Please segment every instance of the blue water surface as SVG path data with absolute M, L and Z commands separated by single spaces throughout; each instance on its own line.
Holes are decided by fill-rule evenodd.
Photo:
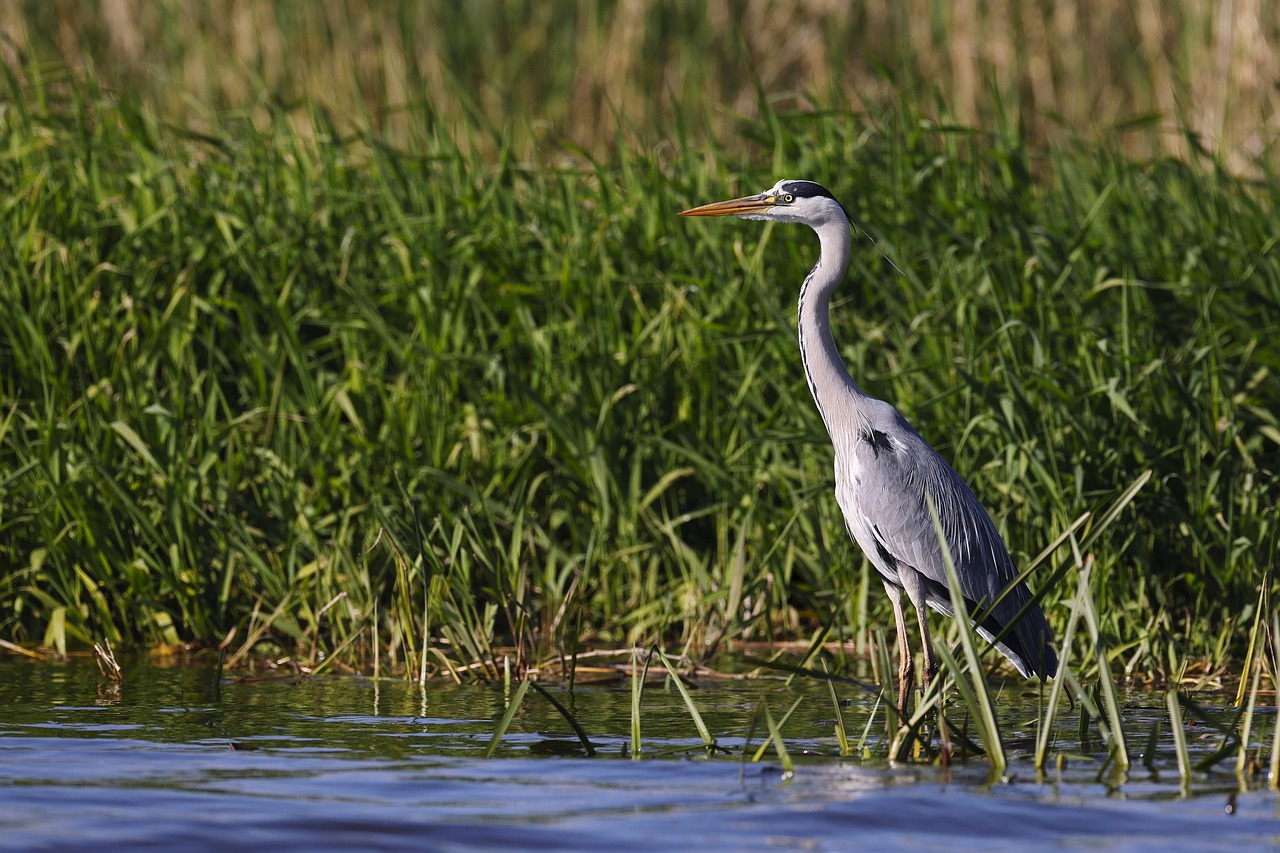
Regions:
M 0 849 L 213 850 L 254 846 L 272 850 L 870 850 L 982 850 L 1074 849 L 1139 851 L 1260 849 L 1280 844 L 1280 808 L 1275 793 L 1224 772 L 1200 774 L 1184 792 L 1167 754 L 1120 777 L 1090 757 L 1079 757 L 1040 780 L 1023 754 L 1017 754 L 1005 779 L 991 782 L 981 759 L 947 768 L 837 757 L 827 688 L 807 696 L 784 730 L 796 772 L 785 774 L 773 751 L 760 763 L 742 760 L 755 707 L 763 700 L 779 715 L 805 693 L 793 684 L 709 685 L 694 696 L 727 755 L 707 759 L 677 694 L 656 688 L 646 691 L 645 760 L 621 760 L 630 735 L 630 688 L 614 685 L 561 692 L 599 753 L 588 758 L 558 714 L 531 692 L 494 758 L 482 758 L 506 699 L 498 687 L 405 684 L 356 678 L 318 680 L 274 679 L 238 683 L 202 667 L 133 667 L 122 686 L 104 681 L 90 664 L 28 664 L 0 658 Z M 1012 708 L 1005 726 L 1017 751 L 1022 716 Z M 859 699 L 844 711 L 846 727 L 867 720 Z M 1147 727 L 1140 700 L 1133 700 L 1135 735 Z M 1213 740 L 1192 730 L 1192 740 L 1203 753 Z

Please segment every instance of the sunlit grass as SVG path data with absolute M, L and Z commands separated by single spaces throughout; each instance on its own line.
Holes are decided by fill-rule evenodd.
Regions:
M 792 323 L 797 288 L 817 252 L 803 228 L 710 229 L 675 219 L 674 211 L 793 175 L 826 182 L 905 276 L 862 238 L 833 314 L 838 345 L 865 389 L 896 404 L 974 485 L 1021 564 L 1150 470 L 1153 477 L 1113 525 L 1087 520 L 1098 628 L 1114 671 L 1179 677 L 1187 661 L 1218 667 L 1245 651 L 1263 569 L 1277 558 L 1280 354 L 1273 340 L 1280 300 L 1275 180 L 1243 184 L 1206 163 L 1138 163 L 1089 147 L 1030 150 L 1013 135 L 934 127 L 905 105 L 877 114 L 772 115 L 749 160 L 675 140 L 658 151 L 624 149 L 608 164 L 567 156 L 553 165 L 484 158 L 441 134 L 399 152 L 368 133 L 297 138 L 284 123 L 262 131 L 229 119 L 199 137 L 159 122 L 149 110 L 81 84 L 39 79 L 5 94 L 0 256 L 0 635 L 19 644 L 141 646 L 230 640 L 231 656 L 267 652 L 340 669 L 367 666 L 375 643 L 387 672 L 497 678 L 502 646 L 518 668 L 590 645 L 672 643 L 697 657 L 720 640 L 813 636 L 828 624 L 835 640 L 885 624 L 887 609 L 872 583 L 863 618 L 852 604 L 866 578 L 831 495 L 831 450 L 800 374 Z M 1062 631 L 1072 590 L 1035 575 L 1053 628 Z

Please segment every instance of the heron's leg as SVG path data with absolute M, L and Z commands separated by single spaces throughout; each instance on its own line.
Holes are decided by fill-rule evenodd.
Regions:
M 937 662 L 932 645 L 926 613 L 927 604 L 922 577 L 918 572 L 906 567 L 900 567 L 900 577 L 903 582 L 903 587 L 916 612 L 923 649 L 924 661 L 923 686 L 927 690 L 937 669 Z
M 926 692 L 937 670 L 938 664 L 932 644 L 926 616 L 926 610 L 924 606 L 917 606 L 916 609 L 924 656 L 924 669 L 922 683 Z
M 901 723 L 908 719 L 907 713 L 908 701 L 913 685 L 914 675 L 914 663 L 908 640 L 908 630 L 902 600 L 904 590 L 900 587 L 886 582 L 885 587 L 894 610 L 898 638 L 899 664 L 898 676 L 899 688 L 897 709 Z

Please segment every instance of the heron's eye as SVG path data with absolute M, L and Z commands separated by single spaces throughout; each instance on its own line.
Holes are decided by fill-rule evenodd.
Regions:
M 794 196 L 789 193 L 782 195 L 782 202 L 789 204 L 794 201 Z

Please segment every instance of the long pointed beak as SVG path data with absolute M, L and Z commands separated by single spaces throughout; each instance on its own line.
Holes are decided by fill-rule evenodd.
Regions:
M 680 212 L 680 216 L 715 216 L 738 215 L 764 212 L 774 206 L 775 197 L 759 194 L 745 197 L 712 203 L 704 205 Z

